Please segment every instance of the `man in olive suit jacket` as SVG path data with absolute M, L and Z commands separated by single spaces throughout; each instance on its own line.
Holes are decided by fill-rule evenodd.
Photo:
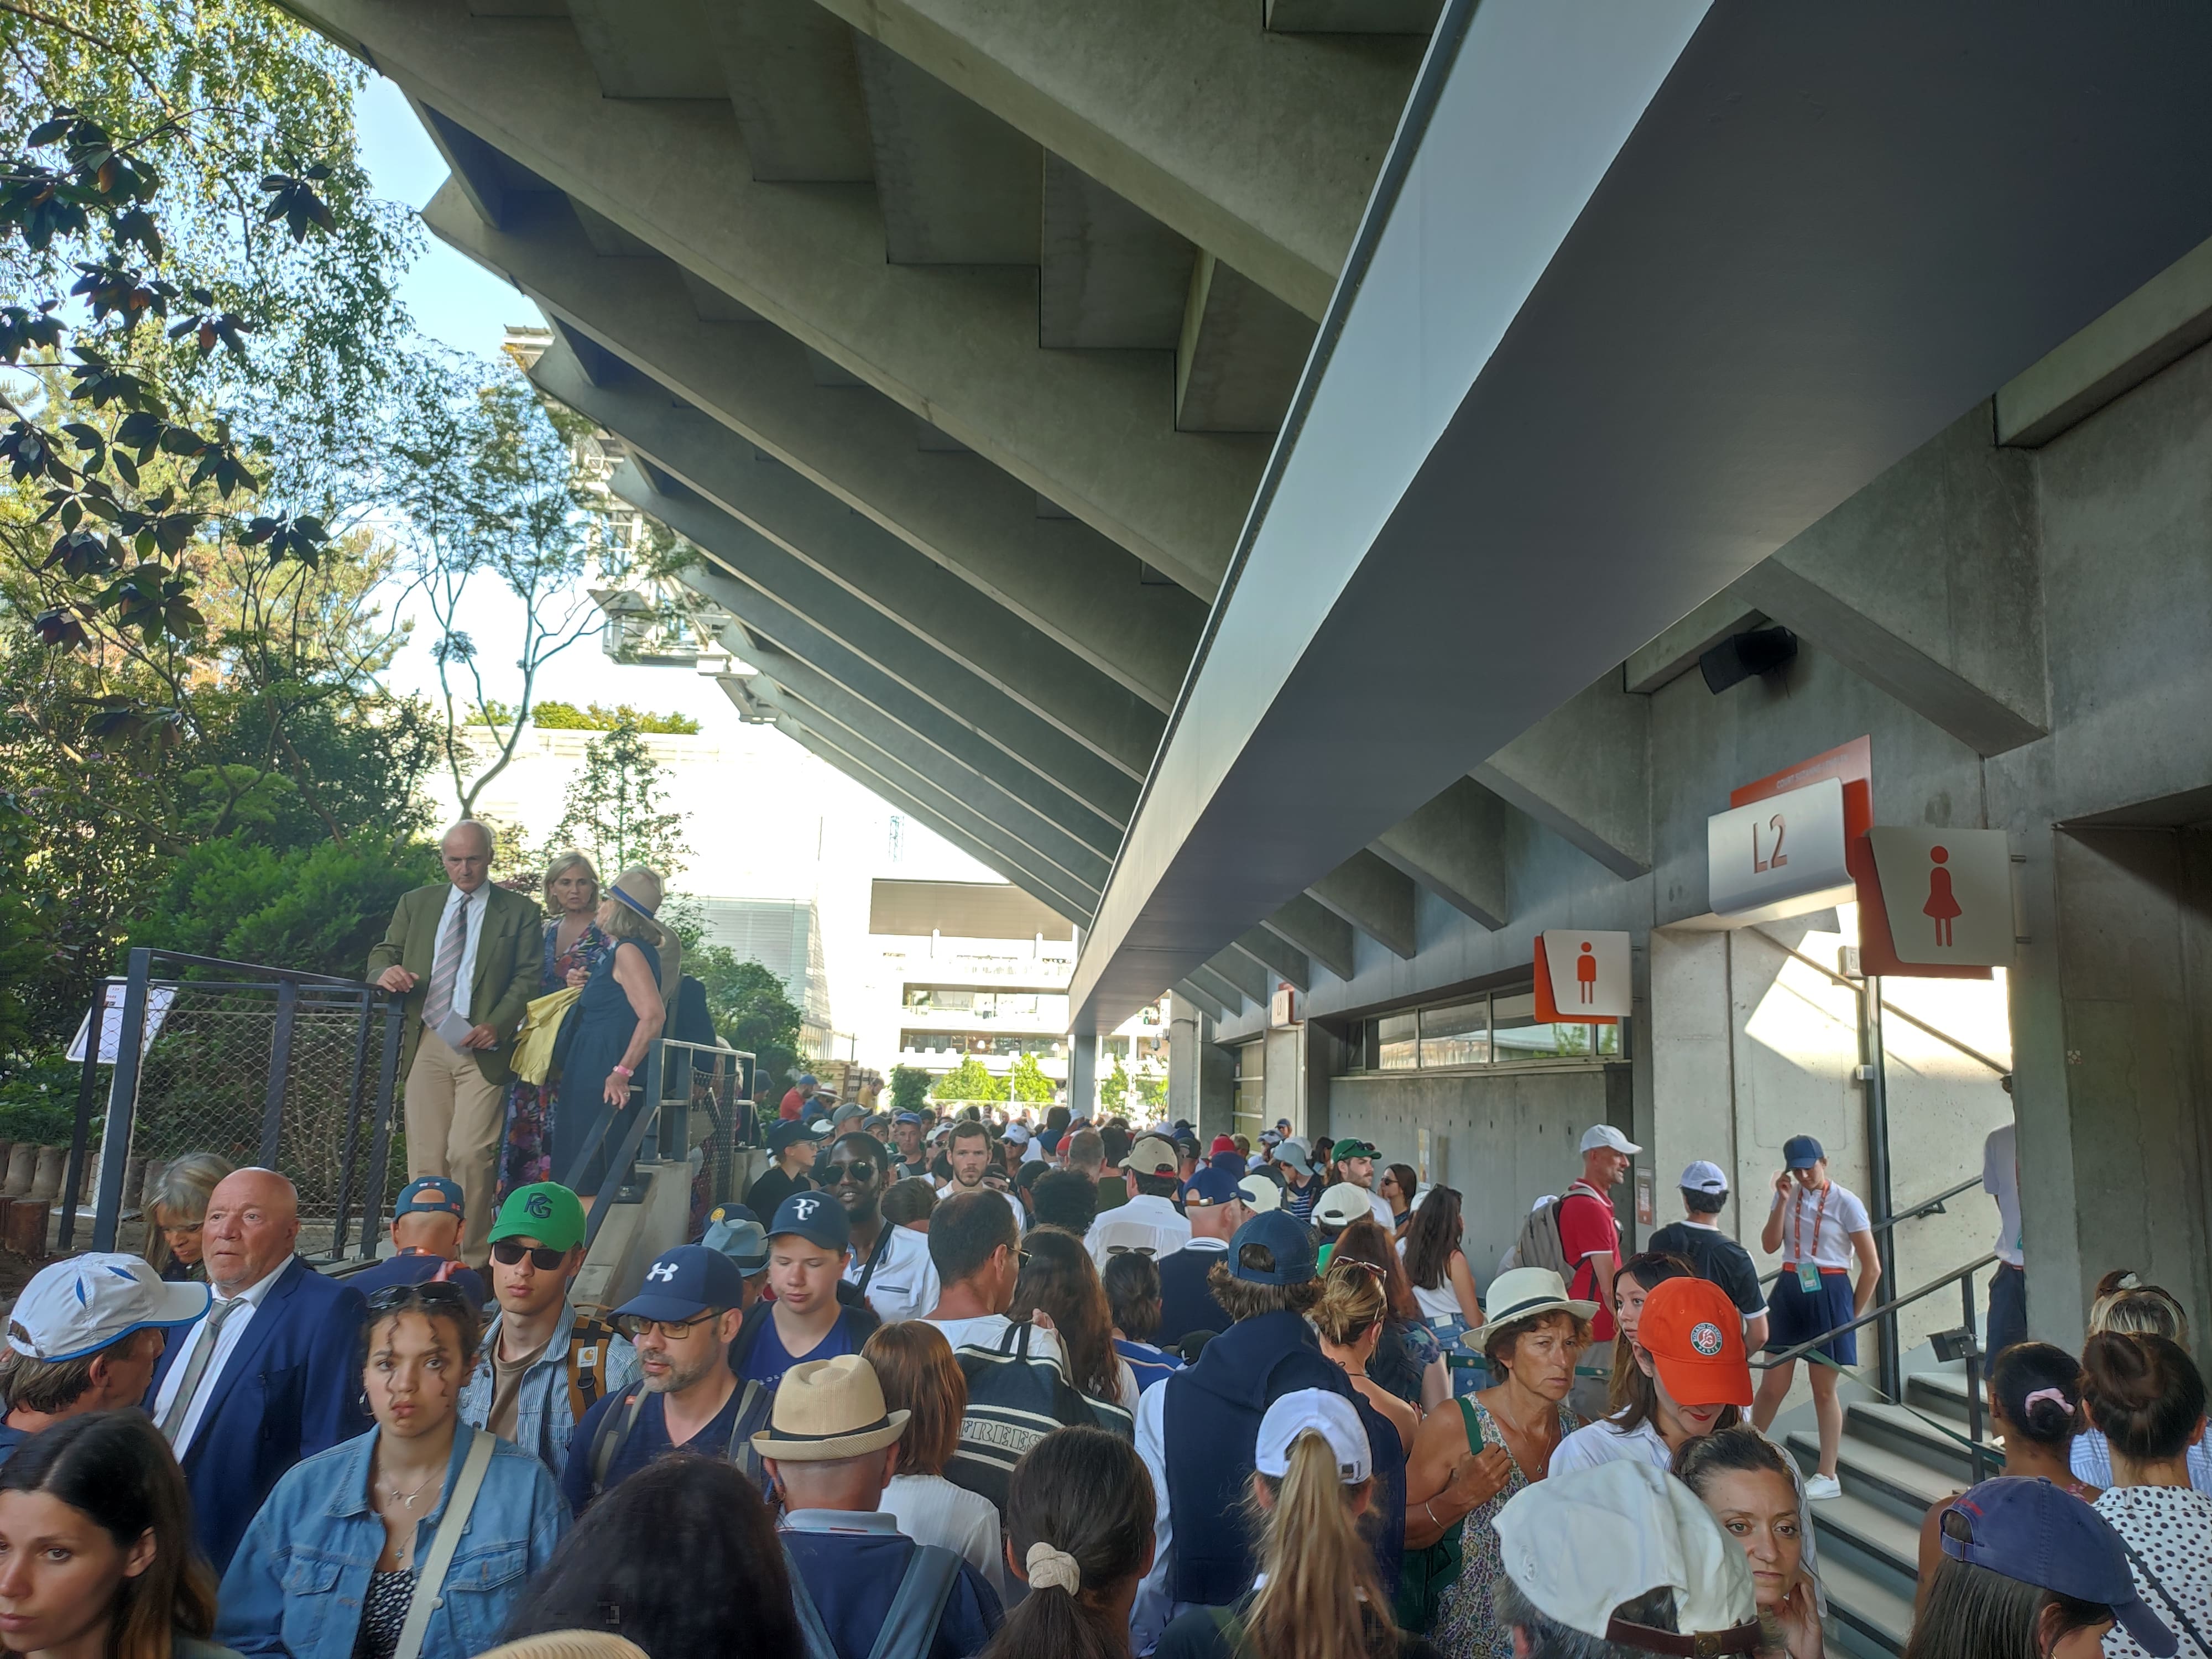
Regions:
M 530 898 L 489 884 L 493 842 L 486 825 L 464 819 L 446 832 L 440 847 L 449 884 L 417 889 L 401 896 L 385 937 L 369 953 L 368 975 L 384 989 L 407 997 L 401 1064 L 410 1178 L 438 1176 L 459 1182 L 465 1196 L 466 1230 L 461 1248 L 462 1259 L 480 1270 L 486 1263 L 513 1041 L 528 1002 L 538 994 L 542 966 L 542 908 Z

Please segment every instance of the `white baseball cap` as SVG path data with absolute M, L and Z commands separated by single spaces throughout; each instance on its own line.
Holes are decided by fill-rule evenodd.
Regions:
M 1620 1130 L 1609 1124 L 1601 1123 L 1592 1127 L 1584 1133 L 1580 1140 L 1580 1150 L 1585 1153 L 1600 1148 L 1606 1148 L 1624 1155 L 1635 1155 L 1643 1150 L 1640 1146 L 1628 1140 Z
M 1298 1438 L 1308 1432 L 1320 1433 L 1334 1455 L 1342 1484 L 1353 1486 L 1369 1479 L 1372 1472 L 1371 1448 L 1356 1407 L 1347 1396 L 1323 1389 L 1300 1389 L 1283 1394 L 1269 1407 L 1260 1426 L 1255 1449 L 1255 1468 L 1261 1474 L 1279 1480 L 1287 1474 L 1290 1451 Z
M 1682 1482 L 1642 1460 L 1618 1460 L 1559 1475 L 1526 1487 L 1505 1504 L 1492 1522 L 1502 1545 L 1502 1565 L 1518 1589 L 1546 1616 L 1585 1635 L 1638 1648 L 1654 1645 L 1638 1639 L 1642 1627 L 1616 1626 L 1613 1609 L 1662 1587 L 1673 1589 L 1679 1635 L 1716 1638 L 1698 1644 L 1698 1653 L 1748 1653 L 1756 1646 L 1758 1626 L 1752 1580 L 1741 1546 L 1724 1534 L 1700 1499 Z
M 25 1358 L 50 1362 L 70 1360 L 98 1352 L 143 1328 L 186 1327 L 208 1310 L 212 1294 L 205 1284 L 165 1282 L 148 1261 L 136 1255 L 86 1254 L 51 1264 L 35 1274 L 16 1300 L 7 1323 L 7 1346 Z
M 1281 1192 L 1274 1181 L 1263 1175 L 1252 1175 L 1239 1182 L 1239 1189 L 1244 1202 L 1257 1214 L 1276 1210 L 1281 1203 Z
M 1684 1170 L 1680 1184 L 1682 1189 L 1709 1194 L 1724 1194 L 1730 1189 L 1724 1172 L 1714 1163 L 1704 1159 L 1692 1162 Z
M 1026 1146 L 1031 1139 L 1031 1133 L 1025 1124 L 1017 1121 L 1006 1125 L 1001 1138 L 1015 1144 Z
M 1311 1214 L 1315 1224 L 1335 1226 L 1346 1226 L 1360 1218 L 1373 1216 L 1374 1211 L 1368 1190 L 1348 1182 L 1340 1182 L 1325 1191 Z

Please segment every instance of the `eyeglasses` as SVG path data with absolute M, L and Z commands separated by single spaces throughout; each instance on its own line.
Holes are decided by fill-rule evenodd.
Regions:
M 720 1310 L 708 1310 L 687 1320 L 680 1321 L 653 1319 L 637 1316 L 620 1316 L 611 1322 L 617 1332 L 634 1342 L 642 1336 L 654 1334 L 665 1340 L 681 1340 L 702 1324 L 719 1319 Z
M 502 1265 L 515 1266 L 527 1255 L 538 1271 L 550 1273 L 560 1270 L 566 1262 L 568 1251 L 545 1247 L 528 1247 L 512 1238 L 500 1241 L 490 1246 L 492 1258 Z
M 367 1299 L 367 1311 L 373 1316 L 380 1316 L 419 1305 L 455 1310 L 471 1308 L 467 1295 L 459 1285 L 447 1282 L 429 1280 L 416 1283 L 385 1286 L 371 1293 Z

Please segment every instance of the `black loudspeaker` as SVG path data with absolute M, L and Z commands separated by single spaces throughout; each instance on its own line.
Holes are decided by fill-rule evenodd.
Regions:
M 1787 665 L 1797 654 L 1797 637 L 1787 628 L 1776 626 L 1735 634 L 1704 653 L 1699 659 L 1699 669 L 1709 691 L 1716 696 L 1745 679 L 1771 673 Z

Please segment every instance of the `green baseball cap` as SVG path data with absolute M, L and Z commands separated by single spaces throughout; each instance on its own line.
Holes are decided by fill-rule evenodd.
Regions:
M 577 1194 L 564 1186 L 551 1182 L 537 1182 L 514 1189 L 501 1206 L 489 1237 L 491 1243 L 518 1236 L 532 1237 L 547 1248 L 567 1250 L 583 1242 L 587 1230 L 585 1212 Z

